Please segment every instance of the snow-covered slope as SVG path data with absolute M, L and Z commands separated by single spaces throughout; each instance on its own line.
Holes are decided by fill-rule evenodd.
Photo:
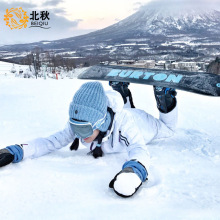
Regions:
M 28 67 L 28 65 L 23 65 L 15 64 L 13 65 L 12 63 L 8 62 L 0 61 L 0 76 L 3 75 L 14 75 L 11 73 L 12 67 L 15 71 L 19 72 L 19 71 L 21 68 L 24 72 Z
M 179 121 L 177 132 L 172 138 L 153 142 L 148 146 L 151 156 L 151 167 L 149 171 L 149 180 L 133 198 L 126 199 L 120 198 L 108 188 L 109 182 L 120 169 L 126 158 L 126 154 L 111 154 L 99 159 L 94 159 L 86 154 L 89 150 L 82 147 L 76 152 L 71 152 L 68 147 L 37 159 L 28 159 L 18 164 L 13 164 L 0 169 L 0 219 L 12 220 L 16 219 L 20 220 L 77 219 L 169 219 L 218 219 L 220 215 L 220 191 L 219 187 L 220 177 L 220 103 L 219 98 L 206 97 L 179 91 L 178 95 Z M 1 76 L 0 81 L 0 148 L 17 143 L 23 143 L 27 140 L 37 137 L 45 137 L 63 128 L 68 118 L 68 107 L 73 95 L 84 81 L 66 79 L 62 80 L 24 79 Z M 143 109 L 157 117 L 158 113 L 151 86 L 132 84 L 130 86 L 136 107 Z M 107 82 L 103 82 L 104 88 L 109 89 Z

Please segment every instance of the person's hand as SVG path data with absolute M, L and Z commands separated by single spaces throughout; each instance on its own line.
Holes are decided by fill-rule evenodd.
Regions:
M 0 167 L 5 166 L 11 163 L 11 161 L 12 163 L 14 159 L 14 155 L 13 155 L 5 148 L 3 149 L 1 149 L 0 152 Z
M 0 150 L 0 167 L 5 166 L 13 162 L 14 163 L 20 162 L 23 158 L 23 151 L 22 146 L 18 145 L 12 145 L 10 146 L 9 146 L 5 148 Z
M 115 176 L 113 180 L 110 182 L 109 187 L 112 188 L 113 188 L 114 192 L 118 195 L 125 198 L 128 197 L 132 196 L 139 188 L 142 184 L 142 182 L 138 175 L 135 173 L 131 167 L 126 167 L 128 168 L 125 168 Z

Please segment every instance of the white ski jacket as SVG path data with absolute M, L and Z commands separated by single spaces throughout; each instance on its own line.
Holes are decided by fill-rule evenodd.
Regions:
M 112 127 L 112 131 L 107 134 L 107 137 L 103 139 L 102 147 L 103 153 L 110 153 L 121 152 L 127 150 L 129 159 L 135 159 L 140 162 L 148 169 L 150 164 L 149 155 L 146 145 L 150 143 L 153 139 L 166 138 L 173 135 L 177 122 L 177 107 L 169 113 L 165 114 L 161 113 L 159 120 L 144 111 L 139 109 L 128 108 L 124 108 L 123 100 L 121 96 L 118 92 L 112 90 L 106 92 L 109 102 L 108 106 L 115 112 L 115 115 Z M 46 138 L 38 138 L 27 143 L 27 145 L 23 145 L 24 154 L 24 158 L 36 158 L 66 146 L 74 141 L 75 136 L 70 127 L 68 122 L 64 130 L 58 132 Z M 91 144 L 84 143 L 81 139 L 82 144 L 90 148 L 91 148 Z M 94 142 L 92 150 L 97 146 Z

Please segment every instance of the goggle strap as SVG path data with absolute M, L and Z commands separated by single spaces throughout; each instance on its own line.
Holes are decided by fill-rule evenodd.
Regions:
M 107 114 L 108 113 L 106 113 L 103 118 L 102 118 L 95 122 L 95 124 L 92 126 L 94 130 L 95 127 L 96 129 L 102 126 L 102 125 L 105 121 Z M 96 128 L 96 124 L 98 124 L 100 121 L 100 125 L 97 127 Z

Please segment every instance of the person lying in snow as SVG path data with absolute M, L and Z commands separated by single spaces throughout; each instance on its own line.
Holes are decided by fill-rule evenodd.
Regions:
M 153 139 L 166 138 L 172 136 L 176 127 L 177 119 L 177 108 L 176 93 L 174 89 L 157 87 L 154 87 L 154 92 L 157 104 L 160 114 L 160 119 L 155 118 L 149 114 L 142 110 L 134 108 L 131 93 L 128 87 L 128 83 L 109 82 L 113 89 L 105 92 L 101 83 L 97 82 L 89 82 L 82 85 L 75 94 L 69 108 L 69 120 L 64 130 L 58 132 L 46 138 L 39 138 L 22 145 L 12 145 L 0 150 L 0 166 L 4 166 L 12 162 L 16 163 L 26 158 L 36 158 L 66 146 L 71 143 L 71 150 L 78 150 L 79 140 L 91 149 L 90 153 L 96 158 L 103 156 L 103 154 L 121 152 L 125 150 L 128 152 L 128 160 L 123 164 L 122 169 L 113 179 L 108 186 L 113 189 L 116 194 L 123 197 L 131 197 L 147 179 L 150 162 L 149 155 L 146 144 L 150 143 Z M 131 108 L 125 108 L 124 104 L 128 107 L 129 103 Z

